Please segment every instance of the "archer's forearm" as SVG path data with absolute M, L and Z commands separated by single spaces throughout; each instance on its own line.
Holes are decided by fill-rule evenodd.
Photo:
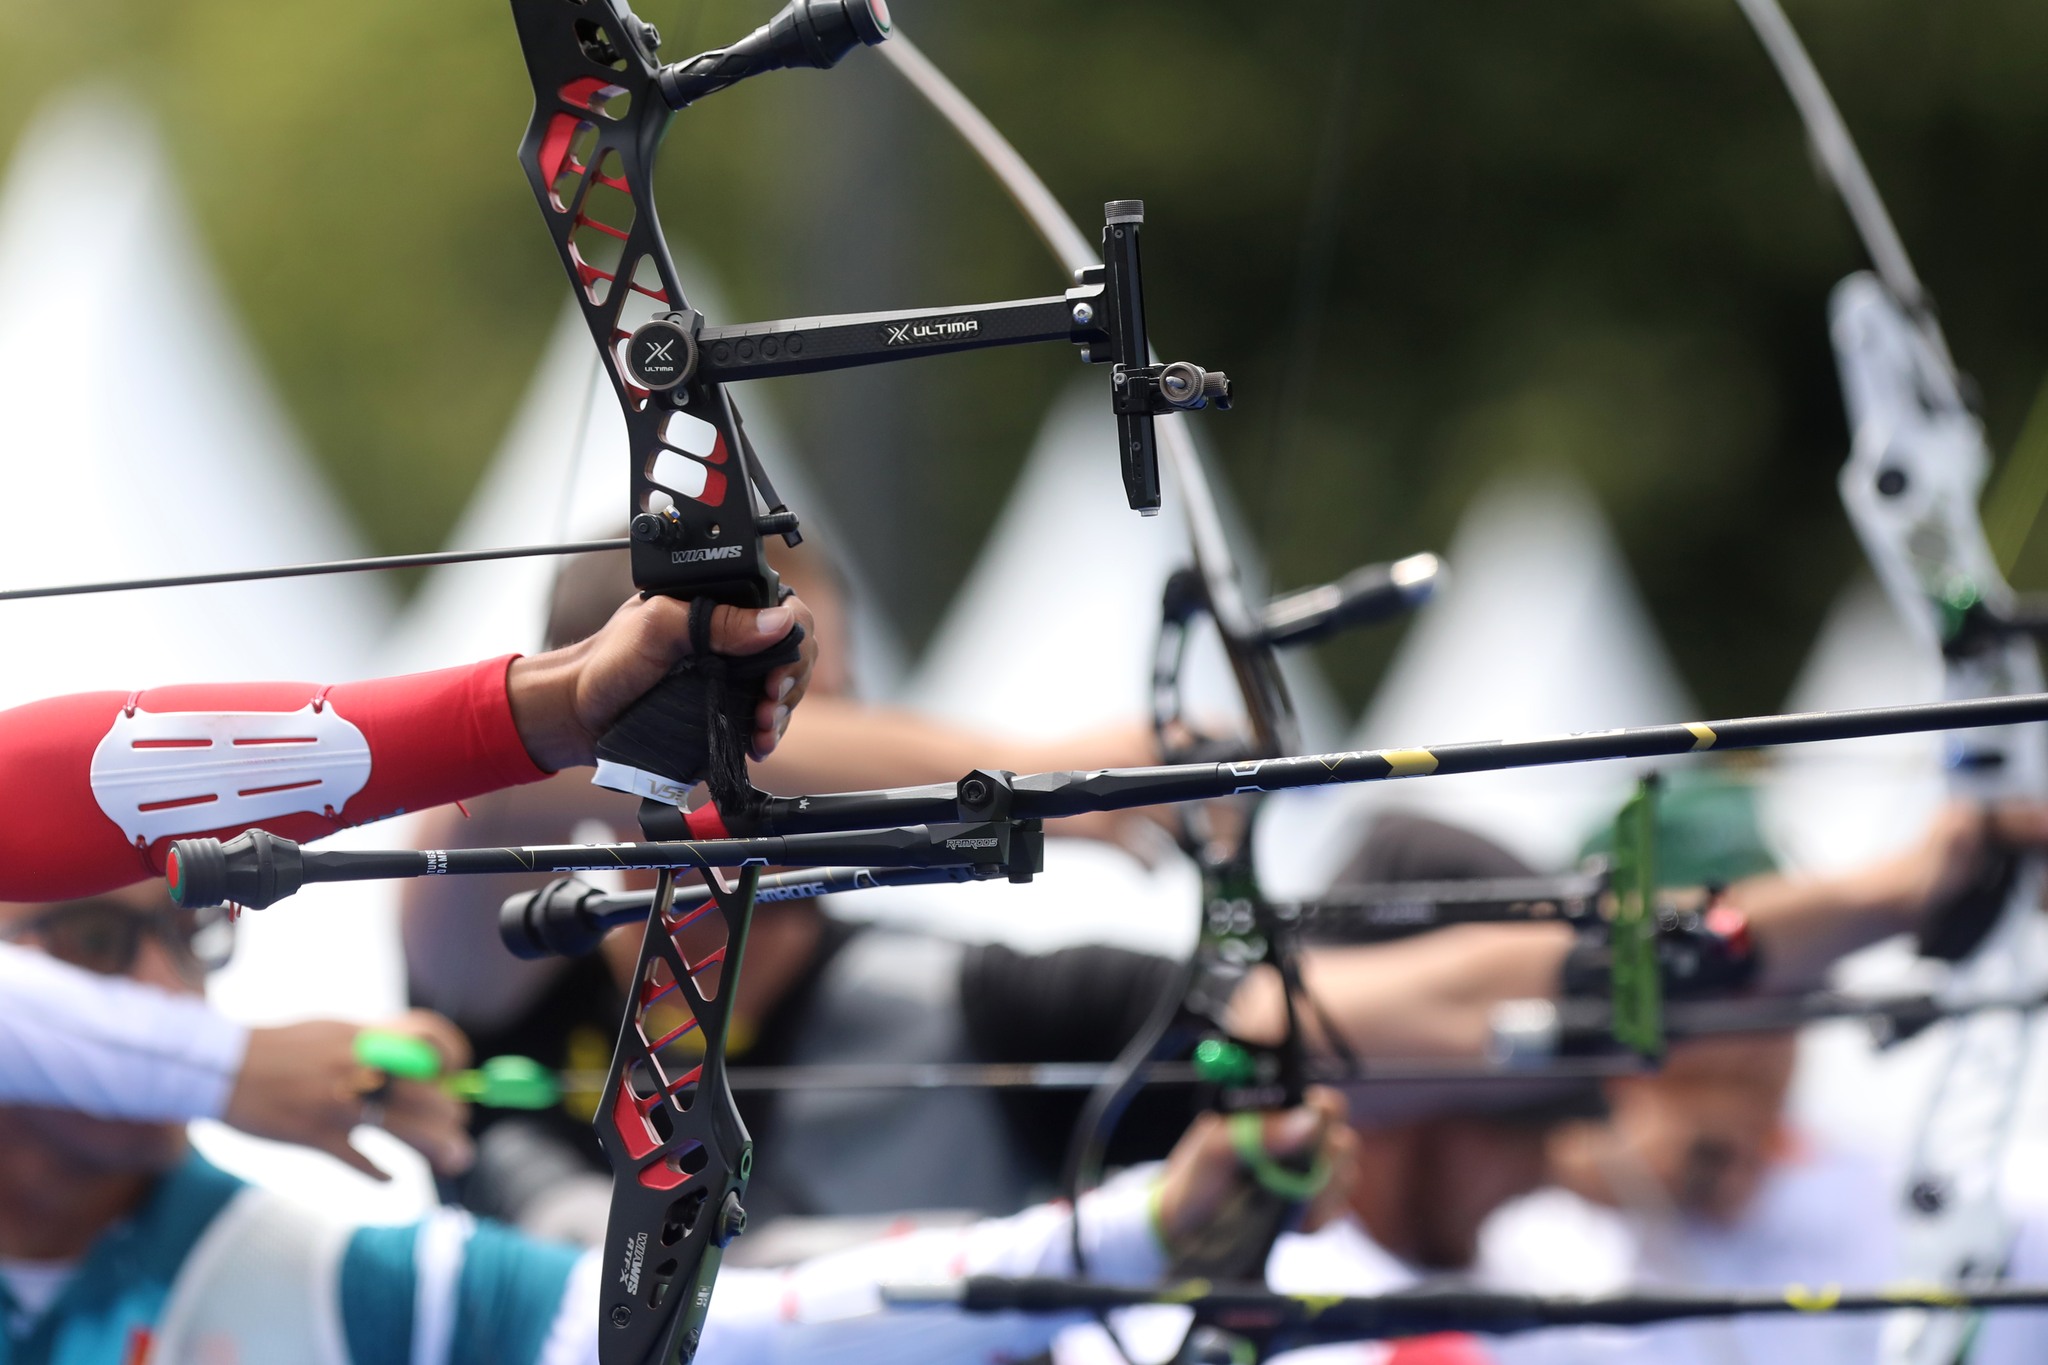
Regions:
M 1308 992 L 1341 1032 L 1350 1051 L 1361 1056 L 1429 1058 L 1483 1057 L 1491 1041 L 1493 1008 L 1503 1000 L 1554 997 L 1559 991 L 1562 966 L 1573 938 L 1563 925 L 1469 925 L 1453 927 L 1393 943 L 1308 949 L 1302 955 L 1302 975 Z M 1284 1003 L 1277 973 L 1263 970 L 1249 976 L 1231 1001 L 1231 1031 L 1252 1041 L 1276 1043 L 1284 1033 Z M 1312 1045 L 1329 1048 L 1313 1011 L 1301 1020 Z
M 1104 766 L 1146 760 L 1118 753 L 1085 756 L 1073 764 L 1059 746 L 1045 745 L 944 722 L 915 713 L 839 697 L 812 697 L 792 720 L 788 733 L 773 756 L 756 766 L 756 781 L 778 795 L 872 789 L 950 781 L 978 768 L 1025 772 L 1057 766 Z
M 67 696 L 0 711 L 0 788 L 8 807 L 0 822 L 0 899 L 42 902 L 94 894 L 161 873 L 171 840 L 201 835 L 226 838 L 257 825 L 286 838 L 308 840 L 351 826 L 545 777 L 526 750 L 506 696 L 507 657 L 455 669 L 329 686 L 306 683 L 209 684 Z
M 720 1277 L 698 1359 L 704 1365 L 801 1360 L 819 1365 L 862 1365 L 873 1361 L 1022 1359 L 1045 1350 L 1059 1330 L 1085 1320 L 1085 1315 L 972 1315 L 944 1309 L 886 1310 L 879 1295 L 881 1284 L 928 1283 L 968 1274 L 1073 1274 L 1071 1212 L 1063 1205 L 1038 1205 L 1005 1219 L 985 1219 L 964 1227 L 915 1231 L 801 1262 L 784 1270 L 726 1270 Z M 1166 1258 L 1153 1230 L 1151 1184 L 1156 1172 L 1146 1169 L 1083 1196 L 1080 1229 L 1090 1279 L 1131 1284 L 1154 1282 L 1166 1273 Z
M 1843 956 L 1916 927 L 1923 913 L 1922 899 L 1884 865 L 1839 875 L 1807 877 L 1767 876 L 1750 879 L 1728 888 L 1724 900 L 1747 915 L 1761 966 L 1753 989 L 1762 994 L 1783 994 L 1817 988 L 1824 983 L 1830 969 Z

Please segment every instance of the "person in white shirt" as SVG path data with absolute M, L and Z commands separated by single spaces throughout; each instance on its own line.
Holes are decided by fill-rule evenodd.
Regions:
M 1795 1039 L 1778 1035 L 1696 1041 L 1675 1046 L 1659 1074 L 1609 1082 L 1610 1119 L 1563 1127 L 1550 1144 L 1555 1186 L 1505 1208 L 1485 1229 L 1479 1274 L 1493 1286 L 1545 1293 L 1609 1293 L 1636 1287 L 1772 1289 L 1795 1283 L 1873 1287 L 1892 1282 L 1897 1274 L 1896 1190 L 1875 1159 L 1824 1145 L 1790 1125 L 1783 1108 L 1793 1069 Z M 1498 1356 L 1508 1365 L 1587 1360 L 1719 1365 L 1799 1359 L 1804 1365 L 1866 1365 L 1876 1359 L 1883 1320 L 1874 1314 L 1708 1319 L 1628 1331 L 1587 1329 L 1539 1333 L 1498 1343 Z
M 365 1121 L 367 1097 L 376 1093 L 379 1123 L 427 1156 L 439 1176 L 458 1175 L 473 1155 L 461 1108 L 436 1087 L 393 1080 L 358 1061 L 355 1038 L 367 1027 L 423 1035 L 447 1052 L 468 1050 L 458 1031 L 438 1016 L 419 1010 L 371 1026 L 334 1019 L 251 1029 L 222 1015 L 201 998 L 106 973 L 124 971 L 149 923 L 134 913 L 132 891 L 70 904 L 62 920 L 31 917 L 12 922 L 0 944 L 0 1104 L 70 1110 L 104 1119 L 162 1123 L 214 1118 L 253 1135 L 315 1148 L 379 1179 L 388 1178 L 349 1141 L 352 1130 Z M 167 912 L 196 919 L 189 940 L 225 957 L 233 931 L 223 912 Z
M 1789 1284 L 1884 1285 L 1900 1273 L 1895 1184 L 1872 1156 L 1832 1147 L 1795 1127 L 1785 1111 L 1798 1049 L 1795 1036 L 1781 1032 L 1674 1044 L 1658 1073 L 1608 1081 L 1609 1117 L 1560 1128 L 1548 1151 L 1554 1187 L 1503 1210 L 1486 1230 L 1481 1275 L 1496 1287 L 1550 1293 L 1608 1293 L 1636 1286 L 1774 1290 Z M 2030 818 L 2026 807 L 1995 814 L 1960 804 L 1941 812 L 1924 839 L 1891 859 L 1836 877 L 1778 875 L 1756 821 L 1751 787 L 1743 783 L 1697 778 L 1675 785 L 1658 812 L 1658 880 L 1665 887 L 1728 885 L 1722 901 L 1748 912 L 1753 924 L 1776 923 L 1810 950 L 1794 971 L 1779 961 L 1769 989 L 1787 993 L 1818 987 L 1838 956 L 1894 932 L 1918 929 L 1938 915 L 1983 848 Z M 1499 1357 L 1516 1365 L 1586 1360 L 1718 1365 L 1797 1359 L 1805 1365 L 1859 1365 L 1876 1360 L 1883 1323 L 1878 1315 L 1704 1319 L 1636 1331 L 1590 1329 L 1539 1333 L 1499 1343 Z
M 1651 1279 L 1640 1242 L 1619 1236 L 1611 1210 L 1624 1196 L 1601 1172 L 1633 1171 L 1637 1187 L 1656 1190 L 1687 1244 L 1673 1278 L 1689 1284 L 1884 1283 L 1892 1277 L 1891 1191 L 1865 1162 L 1815 1149 L 1782 1123 L 1792 1043 L 1781 1038 L 1674 1047 L 1664 1073 L 1608 1083 L 1612 1120 L 1594 1124 L 1570 1110 L 1601 1098 L 1559 1083 L 1518 1093 L 1497 1084 L 1356 1087 L 1351 1100 L 1358 1136 L 1350 1218 L 1313 1236 L 1282 1236 L 1266 1266 L 1269 1286 L 1280 1291 L 1369 1294 L 1442 1274 L 1494 1277 L 1496 1287 L 1586 1294 Z M 1740 866 L 1722 900 L 1745 915 L 1759 955 L 1755 989 L 1780 993 L 1812 988 L 1841 954 L 1927 922 L 1970 877 L 1987 845 L 2037 846 L 2048 829 L 2048 811 L 2032 805 L 1989 812 L 1961 805 L 1943 811 L 1922 839 L 1892 859 L 1836 877 L 1794 878 Z M 1453 1336 L 1306 1351 L 1377 1363 L 1606 1360 L 1732 1362 L 1801 1359 L 1803 1365 L 1872 1360 L 1876 1323 L 1844 1317 L 1789 1324 L 1785 1318 L 1628 1334 L 1561 1329 L 1500 1338 Z M 1358 879 L 1436 879 L 1516 873 L 1479 840 L 1406 821 L 1398 855 L 1375 858 L 1368 840 Z M 1699 827 L 1727 817 L 1725 791 L 1711 792 L 1690 812 L 1686 800 L 1666 804 L 1677 828 L 1660 829 L 1659 854 L 1685 846 L 1729 862 L 1727 830 Z M 1519 1241 L 1517 1258 L 1490 1224 L 1496 1212 L 1573 1169 L 1581 1188 Z M 1099 1329 L 1079 1328 L 1061 1338 L 1060 1365 L 1106 1365 L 1120 1358 Z M 1150 1313 L 1129 1320 L 1138 1347 L 1172 1343 L 1186 1320 Z M 1444 955 L 1465 941 L 1477 948 L 1514 929 L 1492 926 L 1427 934 Z M 1664 869 L 1673 886 L 1722 880 L 1672 857 Z
M 422 1365 L 489 1359 L 496 1365 L 589 1365 L 598 1358 L 600 1254 L 544 1244 L 446 1209 L 409 1228 L 360 1227 L 319 1217 L 279 1196 L 244 1185 L 189 1152 L 181 1124 L 107 1119 L 49 1107 L 0 1106 L 0 1360 L 116 1365 L 143 1358 L 169 1365 L 224 1359 L 370 1365 L 407 1360 Z M 879 1285 L 963 1273 L 1058 1274 L 1072 1271 L 1069 1209 L 1042 1205 L 1009 1219 L 899 1237 L 781 1271 L 735 1271 L 721 1277 L 699 1356 L 703 1361 L 937 1361 L 1041 1349 L 1061 1322 L 881 1310 Z M 1232 1134 L 1218 1116 L 1204 1116 L 1165 1162 L 1090 1195 L 1080 1218 L 1090 1274 L 1140 1283 L 1162 1275 L 1172 1255 L 1233 1207 L 1246 1174 Z M 110 943 L 95 964 L 133 984 L 196 998 L 206 972 L 197 923 L 175 916 L 158 888 L 141 888 L 107 899 L 0 908 L 0 935 L 44 952 Z M 1324 1154 L 1348 1173 L 1341 1096 L 1321 1090 L 1301 1109 L 1266 1117 L 1257 1138 L 1277 1160 Z M 1340 1177 L 1325 1190 L 1318 1212 L 1334 1211 L 1347 1191 Z

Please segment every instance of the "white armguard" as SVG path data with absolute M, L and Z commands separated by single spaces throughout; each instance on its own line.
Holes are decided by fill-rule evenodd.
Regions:
M 89 776 L 96 803 L 132 843 L 148 844 L 165 837 L 254 824 L 292 813 L 336 814 L 366 785 L 372 769 L 369 744 L 360 730 L 338 714 L 332 704 L 312 704 L 293 712 L 151 712 L 124 708 L 94 752 Z

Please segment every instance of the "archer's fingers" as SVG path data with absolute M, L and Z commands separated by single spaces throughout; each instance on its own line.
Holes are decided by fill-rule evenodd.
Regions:
M 1312 1231 L 1344 1217 L 1350 1210 L 1351 1198 L 1357 1177 L 1357 1136 L 1346 1123 L 1331 1131 L 1323 1144 L 1323 1159 L 1328 1163 L 1329 1177 L 1303 1211 L 1302 1230 Z
M 474 1146 L 466 1130 L 466 1106 L 445 1093 L 437 1085 L 423 1082 L 394 1082 L 385 1104 L 381 1127 L 425 1156 L 438 1176 L 455 1176 L 466 1172 L 475 1160 Z
M 629 622 L 630 634 L 624 637 L 634 653 L 643 655 L 664 674 L 690 653 L 689 620 L 689 601 L 658 595 L 635 595 L 620 606 L 605 630 L 590 638 L 594 640 L 615 628 L 622 620 Z
M 1302 1106 L 1269 1114 L 1264 1119 L 1262 1130 L 1263 1143 L 1268 1153 L 1277 1159 L 1298 1156 L 1314 1151 L 1327 1140 L 1328 1135 L 1346 1123 L 1348 1112 L 1342 1093 L 1328 1086 L 1313 1086 L 1306 1091 Z
M 381 1183 L 388 1183 L 392 1178 L 389 1173 L 378 1166 L 351 1143 L 346 1135 L 342 1134 L 315 1145 L 316 1149 L 324 1152 L 365 1175 Z
M 1231 1141 L 1227 1120 L 1218 1112 L 1205 1112 L 1197 1116 L 1169 1158 L 1160 1205 L 1160 1223 L 1170 1243 L 1210 1215 L 1240 1177 L 1240 1163 Z
M 1989 811 L 1988 832 L 2001 844 L 2013 849 L 2034 850 L 2048 848 L 2048 803 L 2033 801 L 2008 801 L 1992 806 Z
M 1324 1085 L 1312 1085 L 1307 1088 L 1304 1095 L 1304 1105 L 1317 1112 L 1334 1125 L 1347 1125 L 1349 1119 L 1348 1100 L 1344 1092 L 1336 1087 Z
M 798 598 L 793 597 L 784 605 L 796 612 L 797 623 L 805 630 L 796 662 L 776 668 L 764 680 L 763 698 L 756 708 L 750 751 L 756 760 L 764 759 L 776 748 L 787 729 L 792 712 L 806 694 L 818 653 L 817 631 L 810 609 Z
M 753 609 L 721 604 L 713 609 L 711 639 L 713 652 L 733 656 L 743 656 L 757 653 L 783 639 L 798 624 L 809 626 L 810 611 L 799 599 L 792 597 L 780 605 L 764 609 Z
M 472 1047 L 467 1037 L 458 1026 L 444 1016 L 430 1010 L 415 1009 L 377 1026 L 381 1030 L 419 1038 L 433 1047 L 439 1056 L 443 1069 L 449 1071 L 460 1070 L 470 1065 L 472 1057 Z

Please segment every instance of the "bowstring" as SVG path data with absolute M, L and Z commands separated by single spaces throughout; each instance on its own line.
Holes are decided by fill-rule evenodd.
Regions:
M 1777 0 L 1735 0 L 1783 81 L 1805 128 L 1811 149 L 1849 216 L 1869 258 L 1886 287 L 1915 320 L 1931 348 L 1951 374 L 1959 374 L 1940 328 L 1934 323 L 1932 303 L 1842 114 L 1800 37 Z
M 559 492 L 554 540 L 562 541 L 567 539 L 576 491 L 580 484 L 581 469 L 587 452 L 589 430 L 594 414 L 595 401 L 600 377 L 604 369 L 602 351 L 593 351 L 578 413 L 576 431 L 570 447 L 570 455 Z
M 1308 404 L 1340 239 L 1344 193 L 1349 183 L 1357 72 L 1372 10 L 1361 0 L 1346 0 L 1341 4 L 1343 28 L 1336 49 L 1330 86 L 1325 101 L 1321 135 L 1297 248 L 1295 279 L 1280 386 L 1268 430 L 1267 453 L 1270 473 L 1263 512 L 1267 543 L 1274 543 L 1274 533 L 1287 525 L 1286 475 L 1301 462 L 1293 456 Z

